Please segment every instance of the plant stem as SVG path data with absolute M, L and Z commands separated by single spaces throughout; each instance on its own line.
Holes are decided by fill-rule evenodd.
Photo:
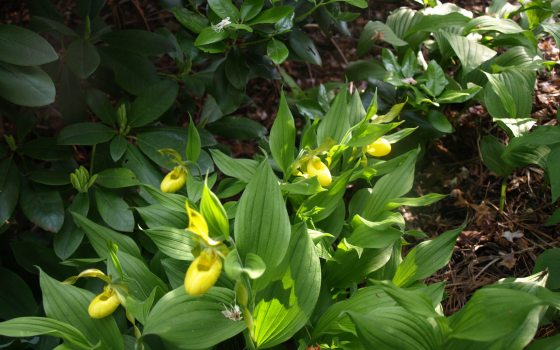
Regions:
M 96 145 L 93 145 L 91 154 L 90 159 L 89 173 L 92 175 L 93 175 L 94 165 L 94 161 L 96 150 Z
M 507 181 L 508 177 L 507 176 L 503 178 L 501 186 L 501 192 L 499 205 L 499 209 L 500 213 L 503 213 L 503 211 L 505 203 L 507 186 Z

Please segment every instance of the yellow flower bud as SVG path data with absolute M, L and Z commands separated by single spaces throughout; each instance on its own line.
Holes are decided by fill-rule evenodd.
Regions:
M 103 292 L 95 297 L 90 303 L 88 308 L 88 312 L 90 317 L 96 319 L 100 319 L 105 317 L 113 313 L 121 303 L 116 292 L 110 287 L 106 286 Z
M 195 296 L 202 295 L 216 283 L 220 275 L 222 267 L 222 263 L 220 257 L 213 252 L 209 252 L 203 251 L 190 265 L 187 271 L 184 284 L 186 292 L 190 295 Z
M 389 154 L 391 151 L 391 145 L 388 140 L 384 138 L 380 138 L 378 139 L 372 143 L 366 146 L 366 151 L 369 155 L 377 157 L 382 157 Z
M 170 172 L 165 176 L 161 183 L 160 188 L 162 192 L 171 193 L 177 192 L 179 190 L 185 185 L 186 181 L 187 175 L 185 171 L 182 167 L 177 166 Z
M 317 176 L 317 178 L 321 186 L 328 187 L 332 183 L 332 179 L 330 171 L 328 167 L 318 157 L 314 156 L 308 161 L 307 166 L 306 173 L 311 177 Z

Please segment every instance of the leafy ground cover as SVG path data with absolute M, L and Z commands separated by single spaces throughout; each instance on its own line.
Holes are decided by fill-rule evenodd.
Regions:
M 441 110 L 453 131 L 424 141 L 425 149 L 416 167 L 417 171 L 410 197 L 420 197 L 435 192 L 448 196 L 429 207 L 418 208 L 403 206 L 398 211 L 406 221 L 406 227 L 400 229 L 411 233 L 407 240 L 414 241 L 412 233 L 419 230 L 433 234 L 447 232 L 443 237 L 453 237 L 456 227 L 463 227 L 449 263 L 427 280 L 429 284 L 446 281 L 443 309 L 446 316 L 456 314 L 480 287 L 490 284 L 506 277 L 524 277 L 532 274 L 538 256 L 545 250 L 558 247 L 557 224 L 547 225 L 547 221 L 556 209 L 551 199 L 550 179 L 541 166 L 533 165 L 513 169 L 507 174 L 500 176 L 489 170 L 481 158 L 481 139 L 491 134 L 504 143 L 512 137 L 496 124 L 482 104 L 448 104 Z M 252 97 L 250 102 L 244 103 L 236 113 L 257 122 L 268 130 L 273 127 L 282 89 L 288 90 L 287 99 L 291 102 L 308 93 L 322 99 L 321 83 L 326 86 L 330 97 L 334 96 L 330 89 L 334 82 L 345 82 L 346 71 L 353 61 L 365 58 L 356 51 L 362 31 L 369 21 L 385 21 L 389 12 L 403 5 L 419 8 L 415 3 L 377 2 L 361 13 L 361 17 L 347 28 L 351 36 L 339 34 L 326 35 L 315 22 L 304 25 L 305 31 L 313 41 L 321 57 L 322 65 L 289 60 L 280 65 L 285 73 L 284 81 L 255 78 L 247 87 L 247 95 Z M 130 2 L 126 4 L 112 4 L 102 12 L 102 16 L 114 26 L 127 29 L 138 28 L 149 29 L 163 26 L 171 27 L 179 25 L 171 13 L 160 9 L 159 4 Z M 558 126 L 558 67 L 553 65 L 549 71 L 539 70 L 535 92 L 531 105 L 530 116 L 541 126 Z M 158 328 L 172 305 L 186 296 L 171 292 L 149 314 L 132 306 L 135 316 L 144 326 L 145 334 L 165 334 L 165 329 Z M 261 161 L 260 148 L 263 142 L 228 138 L 219 124 L 209 129 L 219 135 L 216 140 L 230 148 L 233 158 L 255 158 Z M 132 245 L 124 238 L 118 242 L 122 251 L 119 253 L 93 241 L 93 248 L 99 256 L 116 255 L 116 259 L 108 267 L 114 274 L 118 274 L 120 264 L 132 266 L 139 247 Z M 159 224 L 153 213 L 162 206 L 177 204 L 163 201 L 157 205 L 142 207 L 145 203 L 140 201 L 137 210 L 149 229 L 150 238 L 157 237 Z M 19 4 L 4 4 L 7 23 L 26 24 L 29 19 L 25 5 Z M 64 289 L 68 291 L 73 289 L 60 286 L 46 274 L 41 273 L 41 285 L 44 297 L 52 303 L 56 294 Z M 558 50 L 552 36 L 542 36 L 538 44 L 546 61 L 558 61 Z M 78 204 L 72 206 L 70 214 L 90 236 L 92 230 L 103 230 L 81 213 Z M 355 324 L 360 337 L 376 345 L 376 334 L 367 334 L 368 330 L 359 328 L 361 324 L 376 321 L 353 314 L 348 314 Z M 127 232 L 133 231 L 134 219 L 113 226 L 109 211 L 99 208 L 101 218 L 116 230 Z M 46 111 L 43 127 L 47 135 L 55 134 L 61 129 L 60 120 Z M 112 201 L 105 181 L 99 180 L 93 189 L 98 206 L 103 200 Z M 222 172 L 233 177 L 224 183 L 238 185 L 247 181 L 247 174 L 229 173 L 221 168 L 216 158 L 220 151 L 212 150 L 212 157 Z M 212 302 L 225 302 L 230 299 L 231 289 L 217 288 L 206 297 Z M 75 176 L 85 178 L 71 181 L 79 193 L 76 198 L 89 190 L 88 175 L 82 171 Z M 316 334 L 312 334 L 312 339 L 318 339 L 333 330 L 325 326 L 332 314 L 318 320 Z M 460 6 L 480 16 L 488 4 L 472 2 L 456 2 Z M 262 273 L 258 255 L 250 264 L 247 260 L 244 273 L 259 277 Z M 264 332 L 253 336 L 264 346 L 269 346 L 283 337 Z M 93 158 L 90 148 L 77 146 L 74 151 L 80 163 L 86 164 L 88 159 Z M 397 300 L 411 295 L 400 295 L 386 286 L 377 286 L 363 292 L 362 296 L 372 291 L 387 293 Z M 77 20 L 71 4 L 59 2 L 58 9 L 67 9 L 65 21 L 70 26 Z M 383 49 L 389 47 L 386 43 L 378 43 L 364 57 L 377 59 L 383 55 Z M 199 255 L 209 266 L 222 268 L 222 261 L 214 255 Z M 450 317 L 452 326 L 465 332 L 462 336 L 468 338 L 468 325 L 460 322 L 460 317 Z M 351 91 L 364 91 L 371 87 L 365 79 L 351 82 Z M 416 276 L 402 277 L 398 272 L 392 281 L 399 286 L 408 286 Z M 164 58 L 155 63 L 163 72 L 174 70 L 174 63 Z M 549 336 L 557 333 L 557 327 L 553 321 L 536 336 Z M 188 102 L 193 104 L 193 110 L 204 110 L 206 101 L 196 96 Z M 290 176 L 282 164 L 282 155 L 275 154 L 273 149 L 272 154 L 287 180 Z M 225 310 L 229 319 L 236 318 L 241 311 L 231 305 Z M 330 278 L 329 282 L 338 287 L 346 287 L 346 281 L 339 276 Z M 296 195 L 288 199 L 294 209 L 306 203 Z M 186 112 L 175 122 L 179 125 L 192 125 Z M 271 180 L 261 165 L 257 178 L 267 183 Z M 142 287 L 138 298 L 154 298 L 147 287 Z M 434 312 L 417 307 L 412 312 L 423 317 Z M 197 203 L 197 190 L 187 188 L 190 200 Z M 479 333 L 475 341 L 488 341 L 493 335 Z M 350 163 L 340 167 L 335 177 L 343 177 Z M 303 128 L 308 120 L 304 118 L 295 118 L 298 129 Z M 403 316 L 400 311 L 388 310 L 386 318 Z M 414 256 L 418 251 L 405 245 L 402 252 Z M 63 280 L 71 275 L 69 270 L 60 272 L 56 279 Z M 425 292 L 437 302 L 439 289 Z M 4 127 L 9 135 L 14 129 L 14 125 L 5 121 Z M 454 344 L 438 339 L 429 339 L 430 344 Z M 533 297 L 524 295 L 525 301 L 536 304 L 541 302 Z M 169 277 L 170 287 L 175 287 L 183 282 Z M 350 201 L 356 193 L 351 188 L 344 197 Z M 299 169 L 305 172 L 304 162 L 311 162 L 311 158 L 304 157 Z M 249 250 L 240 237 L 239 250 Z M 318 128 L 317 137 L 321 138 L 327 128 Z M 229 216 L 234 205 L 221 209 Z M 521 296 L 514 293 L 504 292 L 513 300 Z M 186 225 L 183 221 L 170 218 L 177 226 Z M 165 253 L 173 257 L 173 250 L 159 247 Z M 493 291 L 478 294 L 491 299 Z M 277 257 L 273 254 L 265 259 L 268 264 Z M 163 283 L 150 274 L 153 284 Z M 118 282 L 102 280 L 110 287 L 112 282 L 118 288 Z M 262 322 L 262 316 L 255 310 L 257 322 Z M 7 257 L 12 257 L 8 247 L 3 247 Z M 107 289 L 107 297 L 115 301 L 114 295 Z M 301 214 L 302 217 L 313 217 L 316 213 Z M 308 242 L 291 242 L 290 247 L 297 243 L 305 246 Z M 220 222 L 209 222 L 210 226 L 221 226 Z M 200 154 L 189 153 L 188 157 L 198 158 Z M 198 294 L 196 290 L 187 288 L 187 293 Z M 74 291 L 78 297 L 82 297 L 87 293 Z M 17 265 L 19 262 L 7 261 L 7 265 Z M 227 328 L 233 335 L 239 329 Z M 259 133 L 259 127 L 255 126 L 251 132 Z M 254 161 L 244 163 L 252 169 Z M 257 192 L 251 184 L 252 191 L 246 190 L 253 195 Z M 502 207 L 504 183 L 506 196 Z M 206 232 L 205 242 L 212 246 Z M 170 339 L 173 344 L 184 338 Z M 168 164 L 162 165 L 155 160 L 163 168 L 171 169 Z M 68 330 L 61 328 L 61 332 L 68 334 Z M 26 248 L 25 244 L 19 247 L 20 251 Z M 194 344 L 193 347 L 200 348 L 202 344 Z M 337 270 L 327 264 L 327 269 Z M 193 220 L 189 211 L 189 223 Z M 167 290 L 168 286 L 162 285 L 162 289 Z M 392 141 L 400 141 L 400 136 Z M 418 241 L 423 240 L 418 233 Z M 250 255 L 243 253 L 248 260 Z M 225 186 L 217 187 L 223 191 Z M 170 338 L 177 335 L 169 333 Z M 154 269 L 163 267 L 149 266 Z M 300 112 L 306 114 L 303 107 Z M 290 164 L 289 157 L 285 164 Z M 472 308 L 481 307 L 482 303 Z

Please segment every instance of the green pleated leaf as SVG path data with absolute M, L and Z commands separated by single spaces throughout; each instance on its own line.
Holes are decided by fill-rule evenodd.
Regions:
M 321 284 L 321 272 L 320 263 L 313 242 L 307 232 L 305 224 L 300 224 L 293 227 L 288 253 L 284 259 L 287 269 L 281 281 L 276 281 L 257 294 L 256 305 L 253 315 L 254 319 L 254 338 L 259 348 L 268 348 L 288 340 L 306 324 L 314 309 L 319 296 L 319 292 Z
M 490 16 L 480 16 L 471 20 L 465 25 L 464 29 L 464 33 L 467 34 L 473 32 L 498 32 L 504 34 L 515 34 L 520 33 L 524 31 L 517 23 L 510 19 L 492 17 Z
M 121 197 L 114 192 L 100 188 L 96 188 L 95 193 L 97 208 L 104 222 L 114 229 L 119 231 L 128 232 L 132 232 L 134 228 L 134 216 L 129 206 L 122 197 Z
M 432 240 L 423 242 L 419 244 L 410 251 L 398 268 L 393 279 L 394 284 L 398 286 L 403 287 L 410 285 L 416 281 L 429 277 L 438 270 L 444 267 L 449 261 L 451 257 L 455 243 L 457 238 L 464 228 L 463 226 L 457 229 L 445 232 Z
M 34 107 L 44 106 L 53 103 L 55 98 L 55 86 L 48 74 L 38 67 L 22 67 L 0 62 L 0 97 L 1 97 L 15 104 L 23 106 Z
M 270 132 L 269 142 L 272 155 L 275 161 L 286 175 L 295 157 L 295 141 L 296 133 L 294 121 L 292 114 L 289 108 L 283 92 L 281 94 L 278 112 Z
M 89 317 L 87 309 L 91 301 L 96 296 L 92 293 L 68 284 L 64 284 L 51 278 L 45 273 L 41 271 L 40 276 L 40 282 L 43 295 L 43 305 L 47 316 L 56 320 L 67 323 L 75 327 L 83 333 L 90 343 L 95 344 L 100 342 L 102 348 L 109 348 L 118 350 L 124 349 L 124 345 L 121 334 L 113 317 L 109 316 L 102 319 L 93 319 Z
M 46 335 L 58 337 L 69 343 L 72 349 L 80 349 L 87 350 L 95 348 L 88 340 L 80 330 L 67 323 L 50 318 L 38 317 L 21 317 L 8 320 L 0 323 L 0 335 L 8 337 L 31 337 L 41 335 Z
M 487 135 L 481 138 L 480 145 L 480 151 L 483 163 L 490 170 L 498 175 L 503 176 L 508 176 L 513 169 L 502 159 L 502 155 L 506 149 L 505 145 L 500 142 L 500 140 L 495 137 L 490 135 Z
M 218 150 L 212 149 L 211 148 L 210 152 L 215 163 L 219 170 L 226 175 L 232 177 L 236 178 L 242 181 L 247 183 L 251 181 L 254 176 L 258 166 L 258 162 L 254 160 L 250 159 L 235 159 L 230 157 Z
M 9 158 L 0 162 L 0 226 L 2 226 L 6 220 L 10 218 L 18 202 L 20 186 L 20 176 L 16 164 Z
M 82 39 L 77 39 L 71 42 L 66 51 L 65 56 L 65 61 L 72 72 L 82 79 L 89 77 L 96 70 L 100 63 L 100 57 L 94 45 L 89 41 Z
M 421 318 L 400 307 L 386 307 L 375 310 L 376 312 L 364 315 L 353 312 L 348 313 L 356 327 L 358 337 L 360 341 L 366 348 L 371 349 L 383 348 L 405 350 L 431 350 L 440 348 L 441 344 L 441 337 L 438 332 L 425 318 Z
M 379 42 L 383 41 L 389 43 L 395 48 L 408 45 L 408 43 L 400 38 L 396 36 L 392 29 L 384 23 L 377 21 L 369 21 L 364 27 L 359 39 L 358 42 L 357 55 L 363 55 L 366 53 L 376 45 L 376 41 Z
M 2 24 L 0 27 L 0 61 L 22 66 L 36 66 L 57 60 L 58 56 L 56 52 L 50 44 L 43 38 L 39 35 L 27 29 L 13 25 Z
M 99 257 L 106 258 L 108 257 L 108 243 L 112 242 L 118 245 L 119 249 L 136 257 L 140 257 L 140 250 L 133 239 L 124 234 L 119 233 L 100 225 L 77 213 L 73 212 L 72 213 L 75 223 L 84 230 L 88 239 Z
M 169 206 L 157 203 L 157 204 L 144 207 L 139 207 L 135 208 L 149 228 L 155 228 L 163 226 L 174 227 L 182 227 L 186 228 L 188 223 L 183 203 L 182 210 L 169 209 Z
M 191 117 L 187 132 L 187 141 L 185 153 L 188 160 L 193 162 L 197 162 L 199 158 L 201 150 L 201 139 L 195 124 Z
M 209 235 L 214 238 L 222 236 L 227 240 L 229 237 L 229 223 L 226 212 L 219 199 L 208 187 L 206 183 L 205 183 L 203 188 L 200 209 L 201 213 L 206 220 L 209 228 Z
M 50 232 L 58 232 L 62 227 L 64 220 L 64 207 L 59 191 L 41 189 L 37 190 L 26 185 L 22 187 L 19 203 L 24 214 L 31 222 L 43 229 Z
M 476 292 L 462 310 L 452 316 L 449 320 L 452 331 L 449 337 L 479 341 L 494 341 L 505 335 L 514 331 L 521 325 L 532 310 L 542 305 L 542 301 L 537 297 L 524 291 L 510 289 L 496 288 L 485 288 Z
M 178 84 L 171 80 L 162 80 L 156 84 L 152 85 L 141 93 L 133 103 L 129 112 L 129 124 L 135 127 L 144 126 L 156 120 L 172 106 L 176 99 L 178 92 Z
M 244 330 L 246 326 L 244 321 L 234 321 L 227 318 L 223 315 L 224 305 L 228 306 L 234 303 L 234 292 L 224 288 L 214 287 L 205 294 L 197 297 L 189 296 L 182 286 L 166 294 L 158 301 L 148 316 L 143 332 L 143 336 L 152 335 L 157 335 L 166 343 L 180 349 L 206 349 L 234 336 Z
M 317 139 L 318 145 L 322 145 L 327 140 L 331 139 L 338 143 L 340 142 L 350 127 L 348 114 L 347 101 L 347 96 L 346 85 L 342 89 L 337 95 L 332 105 L 321 121 L 317 130 Z
M 150 270 L 143 260 L 119 250 L 116 254 L 119 264 L 124 276 L 123 281 L 128 286 L 128 293 L 138 300 L 144 300 L 148 298 L 154 289 L 158 289 L 159 292 L 163 292 L 160 295 L 168 291 L 167 285 L 158 277 L 153 273 Z M 113 260 L 109 259 L 108 273 L 114 276 L 118 276 L 119 274 L 118 270 L 114 265 Z
M 288 248 L 290 237 L 290 224 L 289 219 L 279 185 L 278 180 L 266 160 L 261 163 L 253 178 L 247 186 L 239 202 L 235 220 L 234 232 L 238 250 L 242 259 L 246 258 L 248 253 L 256 254 L 263 259 L 267 268 L 266 274 L 280 264 Z
M 191 252 L 196 245 L 196 242 L 191 234 L 184 229 L 180 229 L 172 227 L 159 227 L 155 228 L 147 229 L 143 231 L 147 236 L 151 238 L 161 252 L 166 255 L 174 259 L 181 260 L 192 261 L 194 258 Z
M 448 32 L 442 31 L 441 34 L 447 41 L 461 62 L 463 68 L 463 72 L 467 73 L 473 70 L 479 66 L 484 62 L 495 56 L 497 52 L 483 45 L 470 40 L 465 37 L 454 34 Z
M 534 71 L 522 69 L 516 69 L 514 70 L 508 70 L 498 74 L 494 74 L 484 73 L 488 79 L 488 83 L 484 89 L 484 101 L 490 115 L 494 118 L 524 118 L 530 115 L 532 108 L 532 99 L 533 91 L 536 75 Z
M 78 123 L 70 125 L 61 130 L 58 136 L 57 141 L 59 145 L 93 145 L 106 142 L 112 139 L 116 134 L 115 130 L 107 126 L 100 123 L 91 123 L 87 122 L 85 123 Z

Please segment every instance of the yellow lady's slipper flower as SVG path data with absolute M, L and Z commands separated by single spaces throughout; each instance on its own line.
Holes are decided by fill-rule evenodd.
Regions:
M 113 313 L 117 308 L 121 304 L 118 296 L 114 289 L 106 285 L 103 292 L 95 297 L 90 303 L 88 308 L 88 312 L 90 317 L 96 319 L 100 319 L 105 317 Z
M 221 243 L 220 241 L 216 241 L 209 237 L 209 230 L 208 225 L 202 214 L 195 210 L 189 207 L 188 202 L 186 204 L 186 209 L 189 220 L 189 225 L 187 229 L 192 232 L 204 239 L 207 244 L 212 246 L 217 245 Z
M 306 173 L 311 177 L 317 176 L 317 178 L 321 186 L 328 187 L 332 183 L 332 179 L 330 171 L 328 167 L 321 161 L 319 157 L 314 156 L 308 161 L 307 166 Z
M 160 185 L 161 192 L 173 193 L 178 191 L 186 184 L 187 174 L 183 167 L 177 166 L 165 176 Z
M 184 285 L 186 292 L 190 295 L 195 296 L 202 295 L 214 285 L 218 279 L 220 275 L 222 267 L 222 262 L 219 256 L 214 252 L 203 251 L 191 264 L 188 269 L 185 278 Z
M 388 140 L 384 139 L 386 138 L 381 137 L 372 143 L 366 146 L 366 151 L 369 155 L 377 157 L 382 157 L 390 153 L 391 151 L 391 145 Z

